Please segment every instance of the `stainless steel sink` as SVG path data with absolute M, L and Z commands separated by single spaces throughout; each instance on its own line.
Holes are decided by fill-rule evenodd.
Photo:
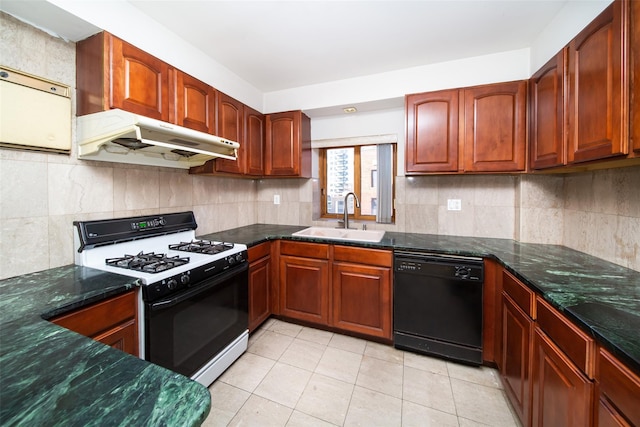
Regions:
M 322 227 L 310 227 L 291 234 L 294 236 L 321 238 L 333 240 L 349 241 L 372 242 L 380 242 L 385 234 L 385 231 L 379 230 L 364 230 L 346 229 Z

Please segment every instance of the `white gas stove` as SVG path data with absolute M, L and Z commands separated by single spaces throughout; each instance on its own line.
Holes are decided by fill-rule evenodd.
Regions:
M 140 357 L 185 375 L 208 386 L 246 350 L 248 338 L 248 273 L 247 246 L 242 244 L 201 240 L 195 238 L 196 221 L 192 211 L 159 215 L 74 222 L 74 238 L 76 253 L 76 264 L 135 278 L 141 289 L 139 300 L 139 323 Z
M 137 278 L 143 289 L 144 301 L 153 301 L 184 288 L 194 286 L 199 282 L 213 277 L 238 264 L 247 262 L 246 245 L 233 243 L 198 240 L 195 236 L 196 221 L 191 212 L 145 217 L 135 217 L 83 222 L 75 222 L 74 244 L 76 251 L 76 264 Z

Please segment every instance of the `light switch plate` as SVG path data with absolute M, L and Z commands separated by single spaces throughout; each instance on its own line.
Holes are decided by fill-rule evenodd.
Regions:
M 276 205 L 279 205 L 280 203 L 280 195 L 274 195 L 273 203 Z
M 461 199 L 448 199 L 447 202 L 447 210 L 452 211 L 461 211 Z

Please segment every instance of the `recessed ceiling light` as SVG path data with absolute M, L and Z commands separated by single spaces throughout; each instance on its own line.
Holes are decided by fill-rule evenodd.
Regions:
M 354 113 L 358 110 L 354 107 L 347 107 L 342 110 L 346 113 Z

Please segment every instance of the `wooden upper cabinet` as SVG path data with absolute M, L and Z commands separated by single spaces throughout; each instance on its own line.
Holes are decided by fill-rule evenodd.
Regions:
M 140 114 L 152 118 L 165 121 L 169 121 L 169 65 L 143 51 L 106 32 L 102 32 L 76 43 L 76 57 L 77 115 L 83 115 L 116 108 Z
M 117 108 L 140 114 L 148 117 L 164 121 L 169 121 L 169 68 L 168 64 L 116 37 L 103 33 L 109 42 L 110 73 L 111 77 L 110 108 Z
M 629 55 L 631 79 L 632 85 L 630 99 L 630 136 L 632 143 L 632 148 L 636 154 L 636 156 L 640 156 L 640 2 L 636 1 L 632 1 L 628 3 L 630 8 L 629 49 Z
M 529 86 L 530 92 L 529 100 L 530 110 L 530 160 L 532 169 L 541 169 L 566 165 L 565 112 L 565 97 L 564 88 L 567 50 L 563 49 L 531 77 Z
M 244 110 L 244 127 L 245 167 L 245 173 L 248 175 L 254 175 L 259 176 L 264 174 L 265 152 L 265 116 L 259 112 L 245 105 Z
M 170 117 L 170 121 L 179 125 L 203 132 L 213 134 L 215 133 L 215 90 L 210 86 L 179 70 L 172 70 L 173 75 L 172 82 L 173 89 L 171 99 L 174 106 L 170 111 L 176 117 Z
M 517 81 L 450 90 L 410 95 L 405 100 L 407 133 L 406 154 L 406 173 L 411 174 L 461 172 L 511 172 L 524 171 L 526 167 L 526 115 L 527 81 Z
M 266 142 L 265 165 L 265 176 L 285 176 L 310 178 L 311 174 L 311 152 L 310 119 L 300 111 L 286 112 L 266 115 Z
M 465 130 L 464 143 L 465 156 L 464 163 L 464 171 L 481 172 L 525 171 L 526 125 L 526 81 L 516 81 L 468 88 L 464 89 Z
M 244 122 L 244 107 L 242 103 L 227 95 L 221 92 L 218 94 L 217 111 L 217 135 L 223 138 L 229 139 L 237 142 L 241 145 L 238 151 L 238 157 L 236 161 L 224 159 L 215 159 L 215 168 L 216 172 L 225 172 L 241 174 L 245 172 L 246 147 L 243 140 Z
M 456 172 L 458 168 L 459 89 L 408 95 L 406 95 L 405 102 L 407 132 L 406 155 L 406 173 L 441 172 Z
M 625 82 L 624 51 L 624 36 L 626 16 L 626 2 L 615 1 L 570 42 L 568 62 L 569 66 L 569 130 L 568 159 L 569 163 L 575 163 L 606 158 L 628 153 L 628 131 L 627 127 L 628 86 Z

